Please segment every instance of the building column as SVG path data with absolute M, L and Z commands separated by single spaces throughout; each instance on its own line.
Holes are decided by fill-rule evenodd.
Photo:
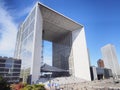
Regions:
M 83 26 L 81 29 L 73 31 L 72 34 L 72 45 L 73 59 L 73 64 L 74 65 L 73 68 L 74 66 L 73 70 L 74 70 L 73 76 L 77 77 L 90 81 L 91 80 L 90 73 L 89 56 L 88 58 L 88 55 L 87 48 L 85 36 L 85 32 Z
M 31 73 L 29 74 L 33 75 L 31 77 L 31 83 L 34 83 L 39 79 L 40 75 L 41 60 L 43 59 L 41 58 L 42 52 L 42 37 L 43 23 L 42 16 L 40 10 L 39 5 L 36 5 L 35 21 L 34 36 L 33 42 L 34 46 L 33 45 L 32 59 Z

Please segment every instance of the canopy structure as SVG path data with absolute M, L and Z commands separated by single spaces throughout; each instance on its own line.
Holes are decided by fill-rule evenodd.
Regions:
M 51 66 L 47 64 L 43 64 L 45 65 L 42 65 L 41 70 L 41 72 L 57 72 L 55 73 L 60 72 L 68 72 L 68 70 L 59 69 L 59 68 Z

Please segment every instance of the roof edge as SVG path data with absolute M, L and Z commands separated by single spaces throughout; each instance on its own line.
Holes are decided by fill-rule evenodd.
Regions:
M 51 8 L 40 2 L 38 2 L 35 4 L 41 5 L 46 8 L 53 11 L 54 12 L 58 14 L 71 21 L 76 24 L 82 26 L 80 27 L 85 27 L 83 25 L 77 22 L 66 16 L 61 13 L 60 13 L 57 11 Z

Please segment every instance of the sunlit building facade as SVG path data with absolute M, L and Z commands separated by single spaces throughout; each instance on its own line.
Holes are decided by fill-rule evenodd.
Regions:
M 116 76 L 120 75 L 120 71 L 119 64 L 117 57 L 117 56 L 114 45 L 110 44 L 108 44 L 103 47 L 101 49 L 103 59 L 105 68 L 111 69 L 114 77 L 115 76 L 118 75 Z
M 29 73 L 31 76 L 31 83 L 34 82 L 36 82 L 41 74 L 40 68 L 43 57 L 42 51 L 43 49 L 42 45 L 42 41 L 45 40 L 52 42 L 52 56 L 53 60 L 52 62 L 53 66 L 66 70 L 69 70 L 70 75 L 73 76 L 81 78 L 86 80 L 90 80 L 89 60 L 87 50 L 86 40 L 85 36 L 84 27 L 81 25 L 64 16 L 53 10 L 39 3 L 37 3 L 31 11 L 23 23 L 20 25 L 19 30 L 17 34 L 16 46 L 15 53 L 15 57 L 17 58 L 21 58 L 22 60 L 22 68 L 25 69 L 30 70 Z M 24 79 L 25 81 L 27 80 L 25 79 Z

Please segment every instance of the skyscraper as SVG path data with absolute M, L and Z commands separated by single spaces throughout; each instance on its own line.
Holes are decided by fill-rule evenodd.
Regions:
M 120 71 L 119 64 L 116 53 L 115 48 L 113 45 L 109 44 L 105 45 L 105 46 L 101 48 L 102 55 L 105 67 L 106 68 L 111 69 L 113 74 L 113 75 L 117 76 L 115 75 L 120 75 Z
M 104 61 L 101 59 L 100 59 L 97 61 L 98 67 L 104 67 Z
M 43 61 L 42 53 L 42 49 L 43 49 L 42 45 L 42 41 L 45 40 L 52 42 L 52 50 L 53 66 L 57 67 L 62 69 L 69 70 L 70 74 L 71 75 L 77 77 L 82 78 L 86 80 L 90 80 L 90 73 L 89 66 L 90 68 L 88 57 L 86 41 L 84 29 L 85 28 L 81 25 L 62 15 L 55 11 L 39 3 L 36 3 L 36 4 L 27 17 L 24 22 L 20 25 L 19 30 L 17 36 L 16 46 L 15 53 L 15 58 L 21 58 L 22 60 L 22 68 L 25 69 L 25 68 L 30 71 L 28 71 L 29 73 L 31 78 L 31 82 L 36 82 L 41 74 L 40 71 L 41 65 L 42 59 Z

